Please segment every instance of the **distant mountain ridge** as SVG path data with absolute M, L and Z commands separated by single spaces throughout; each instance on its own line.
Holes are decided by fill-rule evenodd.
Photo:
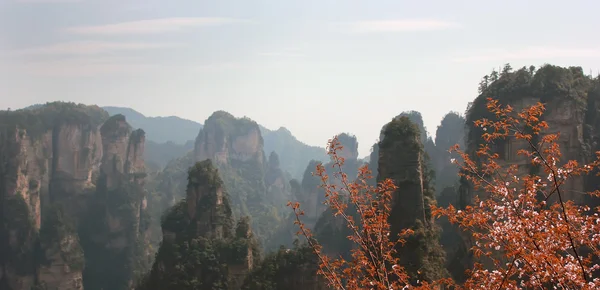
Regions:
M 124 107 L 105 106 L 107 107 L 101 107 L 111 115 L 121 114 L 125 116 L 130 124 L 135 128 L 142 128 L 146 133 L 147 139 L 159 143 L 165 143 L 169 141 L 182 145 L 191 140 L 196 136 L 203 125 L 197 122 L 174 116 L 162 117 L 148 117 L 133 109 Z
M 200 123 L 174 116 L 164 117 L 148 117 L 131 108 L 107 106 L 102 108 L 111 115 L 120 114 L 124 115 L 133 128 L 141 128 L 146 132 L 147 148 L 145 158 L 149 164 L 155 164 L 162 168 L 168 161 L 182 156 L 191 149 L 189 141 L 193 141 L 203 127 Z M 325 148 L 308 145 L 298 140 L 285 126 L 275 130 L 271 130 L 259 125 L 264 142 L 264 151 L 267 156 L 274 151 L 280 156 L 281 169 L 291 174 L 295 178 L 301 178 L 307 164 L 312 160 L 324 161 L 328 160 Z

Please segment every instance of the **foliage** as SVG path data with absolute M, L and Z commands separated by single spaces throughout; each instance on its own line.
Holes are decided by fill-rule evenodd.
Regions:
M 541 118 L 545 107 L 540 103 L 524 109 L 515 115 L 511 106 L 499 106 L 498 100 L 488 98 L 488 110 L 494 114 L 494 120 L 482 119 L 474 123 L 485 131 L 482 137 L 487 144 L 481 145 L 477 151 L 480 162 L 474 162 L 468 154 L 456 149 L 463 159 L 461 175 L 483 192 L 483 196 L 474 198 L 474 202 L 463 210 L 456 210 L 452 205 L 446 209 L 434 208 L 434 214 L 447 216 L 451 222 L 456 223 L 475 241 L 471 251 L 481 260 L 476 263 L 463 287 L 469 289 L 514 289 L 527 288 L 598 289 L 600 281 L 597 277 L 599 266 L 592 261 L 599 256 L 597 234 L 600 230 L 598 215 L 600 209 L 574 203 L 564 199 L 562 185 L 573 177 L 589 173 L 600 165 L 599 159 L 587 164 L 580 164 L 576 161 L 560 162 L 561 152 L 557 141 L 560 134 L 542 134 L 549 127 Z M 498 162 L 499 155 L 490 150 L 490 141 L 511 137 L 528 144 L 528 149 L 520 150 L 518 154 L 532 163 L 541 167 L 543 176 L 533 174 L 518 176 L 518 166 L 514 164 L 504 169 Z M 532 142 L 534 135 L 539 135 L 539 143 Z M 588 194 L 597 197 L 600 193 L 596 191 Z
M 372 289 L 431 288 L 438 284 L 448 283 L 456 289 L 549 289 L 598 289 L 600 285 L 598 259 L 600 255 L 598 236 L 600 230 L 599 207 L 593 208 L 565 200 L 561 186 L 573 177 L 590 173 L 600 167 L 600 152 L 596 153 L 598 159 L 582 165 L 575 161 L 560 162 L 561 153 L 557 141 L 560 134 L 541 134 L 549 126 L 541 118 L 545 107 L 540 103 L 526 108 L 515 116 L 510 106 L 501 107 L 496 99 L 489 98 L 487 108 L 494 116 L 493 120 L 484 118 L 474 123 L 485 132 L 482 136 L 484 142 L 477 151 L 478 162 L 471 159 L 470 155 L 455 148 L 463 160 L 461 167 L 461 182 L 468 181 L 484 193 L 474 197 L 473 205 L 462 205 L 463 210 L 457 210 L 453 204 L 443 208 L 431 204 L 432 214 L 438 217 L 445 216 L 469 235 L 474 242 L 470 250 L 479 260 L 466 275 L 464 284 L 458 285 L 447 279 L 425 281 L 412 288 L 410 278 L 395 256 L 395 246 L 389 237 L 391 230 L 389 220 L 392 210 L 392 193 L 398 189 L 390 179 L 382 180 L 377 188 L 369 187 L 366 180 L 370 172 L 364 167 L 357 182 L 344 182 L 341 188 L 330 186 L 329 177 L 320 165 L 317 174 L 322 177 L 329 205 L 335 215 L 341 216 L 352 231 L 348 238 L 357 245 L 352 254 L 353 260 L 333 259 L 323 254 L 321 247 L 300 219 L 303 214 L 298 203 L 289 203 L 296 215 L 301 234 L 307 237 L 308 244 L 318 257 L 320 263 L 318 273 L 327 279 L 330 285 L 337 289 L 358 289 L 370 284 Z M 496 162 L 500 155 L 491 151 L 490 142 L 510 137 L 529 143 L 529 149 L 520 150 L 518 154 L 540 168 L 541 176 L 534 174 L 518 174 L 518 164 L 505 167 Z M 407 126 L 389 129 L 399 136 L 415 136 Z M 404 229 L 402 244 L 424 227 L 416 226 L 416 230 Z M 357 206 L 360 216 L 357 221 L 346 212 L 350 205 Z M 330 146 L 334 159 L 339 145 L 334 138 Z M 385 138 L 380 144 L 381 149 L 395 144 Z M 335 177 L 347 179 L 340 165 Z M 599 190 L 587 194 L 595 199 L 600 197 Z M 350 196 L 348 204 L 343 202 L 342 195 Z M 393 157 L 380 154 L 381 160 Z M 457 200 L 458 207 L 466 201 Z M 416 222 L 423 223 L 427 218 Z
M 405 237 L 406 241 L 403 245 L 396 248 L 397 255 L 402 258 L 400 265 L 404 266 L 407 272 L 413 279 L 412 283 L 416 285 L 415 279 L 433 281 L 447 276 L 444 267 L 444 260 L 445 254 L 438 243 L 439 237 L 439 229 L 433 221 L 430 210 L 431 205 L 435 204 L 435 192 L 431 185 L 427 163 L 427 158 L 420 141 L 420 132 L 417 126 L 406 117 L 396 118 L 386 125 L 383 134 L 384 138 L 379 143 L 380 156 L 378 182 L 390 178 L 398 188 L 394 191 L 390 215 L 390 233 L 393 237 L 405 229 L 412 229 L 415 234 Z
M 223 184 L 218 172 L 209 159 L 197 163 L 188 170 L 188 198 L 179 202 L 166 213 L 162 220 L 163 240 L 150 273 L 142 279 L 136 289 L 228 289 L 230 271 L 230 267 L 240 265 L 244 266 L 248 258 L 260 259 L 260 248 L 253 236 L 250 226 L 250 218 L 241 218 L 234 230 L 232 226 L 232 212 L 230 207 L 227 193 L 223 191 L 221 203 L 217 202 L 217 195 Z M 219 225 L 222 235 L 215 234 Z
M 335 138 L 330 141 L 328 148 L 336 170 L 334 177 L 338 178 L 343 186 L 337 187 L 331 184 L 323 166 L 318 164 L 316 175 L 320 176 L 327 200 L 327 204 L 336 216 L 341 216 L 352 233 L 348 237 L 355 245 L 351 252 L 351 259 L 338 258 L 333 260 L 322 252 L 322 248 L 310 231 L 299 218 L 304 214 L 299 203 L 289 203 L 296 215 L 296 223 L 300 229 L 299 233 L 305 236 L 309 245 L 318 257 L 320 263 L 318 273 L 325 278 L 330 286 L 339 289 L 361 289 L 366 285 L 373 289 L 398 289 L 411 284 L 405 270 L 401 265 L 396 253 L 396 246 L 405 242 L 405 238 L 414 232 L 410 229 L 406 229 L 399 233 L 397 237 L 390 236 L 390 226 L 389 221 L 391 210 L 392 195 L 397 188 L 391 179 L 384 180 L 376 187 L 369 185 L 367 181 L 370 177 L 371 173 L 366 166 L 360 168 L 357 180 L 349 183 L 347 175 L 342 170 L 344 159 L 337 155 L 337 151 L 341 149 L 339 141 Z M 349 205 L 356 207 L 359 217 L 357 221 L 347 212 Z M 427 287 L 431 283 L 427 281 L 418 281 L 421 287 Z
M 55 204 L 47 207 L 47 212 L 44 216 L 44 221 L 41 227 L 39 235 L 39 240 L 42 253 L 42 263 L 48 265 L 53 261 L 47 260 L 48 256 L 52 256 L 56 250 L 62 259 L 62 261 L 68 265 L 71 271 L 79 271 L 83 270 L 85 262 L 83 250 L 80 246 L 76 226 L 72 218 L 67 215 L 60 204 Z
M 202 237 L 198 237 L 190 240 L 179 240 L 172 242 L 163 242 L 157 255 L 155 261 L 155 265 L 149 275 L 144 278 L 136 289 L 142 290 L 151 289 L 227 289 L 227 268 L 220 258 L 220 253 L 217 249 L 219 245 L 216 245 L 214 240 L 207 239 Z M 159 268 L 157 262 L 162 263 Z M 169 271 L 161 271 L 161 268 Z
M 96 106 L 88 106 L 80 104 L 61 102 L 52 102 L 44 105 L 13 111 L 0 111 L 0 124 L 7 125 L 16 126 L 21 129 L 25 129 L 31 138 L 36 138 L 60 124 L 76 124 L 87 128 L 90 130 L 94 130 L 100 126 L 108 117 L 107 113 L 103 110 Z
M 115 138 L 125 136 L 131 132 L 132 130 L 131 126 L 126 122 L 125 116 L 119 114 L 110 117 L 101 127 L 101 132 L 103 137 L 110 137 Z
M 141 186 L 135 182 L 125 179 L 120 182 L 119 186 L 109 189 L 106 185 L 106 176 L 102 173 L 97 182 L 96 192 L 90 200 L 88 208 L 78 225 L 79 238 L 84 251 L 86 264 L 83 274 L 83 281 L 86 289 L 130 289 L 131 283 L 145 272 L 149 265 L 146 242 L 141 231 L 143 212 L 141 208 L 141 203 L 145 193 Z
M 578 111 L 583 112 L 586 107 L 586 96 L 590 87 L 591 79 L 584 75 L 581 67 L 572 67 L 566 68 L 550 65 L 545 65 L 536 71 L 534 67 L 527 68 L 525 67 L 513 72 L 508 64 L 500 75 L 494 70 L 489 76 L 485 76 L 480 87 L 480 94 L 468 109 L 466 116 L 467 148 L 473 157 L 479 145 L 485 143 L 481 136 L 485 133 L 481 128 L 472 126 L 475 121 L 483 118 L 494 120 L 495 115 L 487 110 L 487 99 L 491 98 L 505 104 L 529 98 L 535 98 L 544 104 L 554 102 L 559 105 L 568 102 L 574 103 Z M 495 140 L 501 147 L 503 139 Z
M 0 231 L 0 240 L 1 244 L 0 251 L 1 254 L 0 259 L 5 264 L 13 266 L 17 274 L 22 275 L 32 274 L 34 271 L 34 244 L 33 242 L 36 238 L 36 234 L 33 221 L 27 203 L 19 192 L 18 193 L 13 196 L 2 195 L 1 214 L 2 227 Z
M 292 249 L 287 249 L 283 247 L 265 257 L 260 264 L 255 267 L 246 278 L 242 287 L 243 290 L 270 290 L 287 289 L 291 290 L 318 289 L 318 285 L 314 285 L 319 282 L 317 279 L 318 262 L 317 258 L 310 247 L 305 246 L 296 246 Z

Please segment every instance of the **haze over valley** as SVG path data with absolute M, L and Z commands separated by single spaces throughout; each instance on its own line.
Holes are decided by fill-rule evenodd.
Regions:
M 0 290 L 100 290 L 225 289 L 229 290 L 426 289 L 600 289 L 600 178 L 600 40 L 595 36 L 598 2 L 506 1 L 501 3 L 377 1 L 198 1 L 0 0 Z

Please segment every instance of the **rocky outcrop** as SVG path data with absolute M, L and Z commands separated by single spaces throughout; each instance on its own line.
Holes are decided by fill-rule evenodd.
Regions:
M 446 276 L 444 265 L 445 254 L 439 244 L 439 230 L 432 218 L 430 206 L 435 203 L 435 195 L 434 190 L 430 185 L 430 174 L 428 170 L 419 129 L 406 116 L 394 119 L 384 127 L 382 139 L 379 143 L 378 182 L 390 178 L 397 187 L 392 197 L 392 205 L 389 219 L 391 236 L 396 237 L 403 229 L 412 229 L 416 234 L 407 237 L 404 244 L 395 248 L 401 264 L 406 270 L 410 277 L 421 280 L 435 280 Z
M 189 170 L 186 202 L 187 208 L 187 217 L 190 221 L 192 225 L 191 231 L 193 236 L 200 236 L 221 239 L 228 238 L 228 231 L 232 228 L 231 219 L 231 209 L 223 187 L 223 183 L 217 171 L 212 165 L 211 160 L 207 160 L 197 164 Z
M 214 160 L 217 165 L 228 165 L 233 161 L 241 161 L 243 162 L 253 160 L 263 165 L 265 158 L 263 148 L 263 140 L 258 125 L 253 121 L 246 118 L 238 119 L 226 112 L 219 111 L 214 113 L 207 119 L 203 128 L 196 139 L 195 150 L 196 161 L 200 161 L 208 159 Z
M 37 284 L 57 285 L 58 280 L 65 285 L 74 285 L 72 289 L 78 289 L 82 278 L 81 267 L 69 269 L 60 266 L 62 262 L 53 254 L 47 251 L 37 258 L 33 253 L 33 245 L 39 241 L 47 248 L 79 248 L 78 240 L 67 235 L 52 241 L 41 240 L 43 236 L 38 237 L 38 232 L 43 229 L 51 204 L 63 204 L 68 210 L 66 215 L 75 215 L 85 208 L 85 196 L 93 186 L 93 175 L 97 171 L 102 153 L 99 126 L 109 116 L 97 106 L 86 106 L 69 103 L 51 103 L 32 109 L 0 112 L 0 194 L 2 211 L 0 217 L 4 226 L 0 229 L 1 249 L 7 253 L 0 255 L 1 274 L 0 283 L 6 289 L 29 289 Z M 41 259 L 51 262 L 42 266 L 36 261 Z M 47 275 L 49 268 L 53 275 Z
M 502 106 L 510 105 L 515 115 L 523 109 L 539 102 L 544 104 L 546 109 L 541 119 L 549 124 L 549 129 L 542 132 L 542 134 L 559 133 L 560 137 L 558 141 L 562 155 L 559 162 L 574 160 L 580 163 L 595 159 L 594 153 L 597 149 L 598 124 L 597 89 L 598 80 L 585 75 L 581 67 L 561 67 L 550 65 L 545 65 L 536 71 L 534 66 L 513 71 L 508 64 L 501 73 L 493 71 L 490 75 L 484 77 L 479 89 L 479 95 L 468 108 L 466 119 L 466 149 L 473 159 L 477 161 L 476 151 L 479 145 L 483 143 L 481 136 L 484 132 L 483 128 L 472 126 L 473 122 L 483 118 L 494 119 L 493 115 L 486 109 L 487 98 L 497 99 Z M 496 140 L 491 147 L 492 151 L 499 154 L 498 163 L 502 166 L 518 165 L 519 175 L 534 174 L 544 174 L 539 168 L 532 167 L 526 156 L 516 154 L 521 149 L 530 149 L 527 142 L 510 137 L 503 140 Z M 568 181 L 560 186 L 563 199 L 571 200 L 577 203 L 586 203 L 593 205 L 583 192 L 596 190 L 598 183 L 596 177 L 571 176 Z M 486 199 L 487 193 L 476 191 L 463 177 L 459 190 L 459 208 L 463 208 L 471 203 L 474 196 Z M 461 261 L 465 268 L 469 268 L 475 258 L 466 252 Z M 467 235 L 463 235 L 465 247 L 468 249 L 473 242 Z M 556 202 L 557 194 L 549 197 L 549 202 Z M 537 142 L 538 136 L 531 141 Z
M 254 261 L 259 255 L 258 247 L 251 230 L 249 219 L 245 218 L 240 220 L 234 230 L 231 209 L 229 203 L 229 197 L 217 170 L 210 159 L 196 163 L 189 171 L 187 193 L 187 198 L 174 206 L 168 211 L 162 222 L 163 236 L 163 242 L 158 252 L 151 271 L 143 280 L 136 289 L 240 289 L 243 279 L 252 268 Z
M 332 256 L 344 255 L 348 259 L 355 244 L 347 238 L 352 233 L 343 218 L 335 215 L 334 211 L 325 204 L 326 198 L 324 190 L 318 187 L 322 182 L 318 176 L 309 176 L 305 175 L 311 185 L 305 187 L 306 191 L 310 193 L 308 196 L 308 204 L 316 206 L 315 214 L 317 215 L 314 225 L 314 231 L 323 248 L 324 252 Z M 342 170 L 347 176 L 347 182 L 353 182 L 357 178 L 359 167 L 364 164 L 358 160 L 358 142 L 356 137 L 347 133 L 343 133 L 336 136 L 342 148 L 336 152 L 338 156 L 344 159 Z M 329 177 L 328 183 L 335 186 L 343 199 L 347 199 L 348 192 L 337 173 L 340 169 L 331 162 L 324 165 Z M 356 220 L 359 219 L 358 213 L 355 207 L 350 204 L 346 212 Z M 307 172 L 316 172 L 316 165 L 311 168 L 307 168 Z M 308 224 L 310 227 L 314 224 Z M 304 179 L 303 186 L 305 186 Z
M 133 260 L 139 233 L 144 231 L 140 226 L 141 213 L 144 209 L 144 194 L 141 189 L 144 177 L 143 145 L 144 141 L 144 131 L 132 131 L 122 116 L 109 119 L 106 112 L 95 106 L 76 105 L 71 103 L 50 103 L 42 106 L 11 112 L 0 112 L 0 191 L 2 228 L 0 228 L 1 251 L 0 260 L 0 289 L 30 289 L 35 286 L 45 289 L 84 289 L 100 289 L 102 280 L 120 279 L 108 271 L 97 276 L 93 274 L 105 258 L 124 276 L 125 284 L 131 286 L 134 268 L 132 263 L 119 263 L 109 257 L 118 256 Z M 118 287 L 107 287 L 111 289 L 127 289 Z
M 85 270 L 85 283 L 86 289 L 132 289 L 137 270 L 143 272 L 144 265 L 139 262 L 144 260 L 146 244 L 145 237 L 147 228 L 147 224 L 142 221 L 146 208 L 146 197 L 143 187 L 146 174 L 143 156 L 144 151 L 145 133 L 140 129 L 134 131 L 122 115 L 115 115 L 106 121 L 101 128 L 103 151 L 102 161 L 97 182 L 97 189 L 92 199 L 88 201 L 90 210 L 84 215 L 80 233 L 82 239 L 88 265 Z
M 49 208 L 44 220 L 44 225 L 40 233 L 40 248 L 42 252 L 42 256 L 39 262 L 38 274 L 38 287 L 42 289 L 48 289 L 83 290 L 82 272 L 85 262 L 83 251 L 80 245 L 79 238 L 72 217 L 65 214 L 64 208 L 60 205 L 54 205 Z
M 459 159 L 459 155 L 455 152 L 449 152 L 450 148 L 457 144 L 464 151 L 464 135 L 465 121 L 464 117 L 455 112 L 450 112 L 444 116 L 436 131 L 435 144 L 435 149 L 433 152 L 429 152 L 434 170 L 436 174 L 435 182 L 436 192 L 439 196 L 443 190 L 448 187 L 455 187 L 458 183 L 458 166 L 451 163 L 451 158 Z
M 469 108 L 467 116 L 467 124 L 472 124 L 475 120 L 492 117 L 486 108 L 487 98 L 491 97 L 499 100 L 502 105 L 510 105 L 513 109 L 514 114 L 531 105 L 541 102 L 545 104 L 546 110 L 541 118 L 548 123 L 549 127 L 543 134 L 549 134 L 560 133 L 559 143 L 562 154 L 561 161 L 575 160 L 582 162 L 594 157 L 590 150 L 589 142 L 584 137 L 584 130 L 590 120 L 585 120 L 589 100 L 588 95 L 592 88 L 592 82 L 590 78 L 584 75 L 582 69 L 578 67 L 565 68 L 549 65 L 545 65 L 538 70 L 523 68 L 514 72 L 507 67 L 500 75 L 493 73 L 494 78 L 486 77 L 485 82 L 480 89 L 481 93 Z M 517 155 L 519 149 L 530 149 L 525 140 L 516 140 L 512 137 L 496 142 L 492 149 L 500 155 L 500 163 L 505 166 L 519 165 L 520 174 L 529 174 L 534 170 L 526 157 Z M 582 202 L 585 189 L 583 177 L 574 177 L 562 186 L 565 192 L 564 198 L 578 202 Z M 478 145 L 482 143 L 481 137 L 482 129 L 467 125 L 466 149 L 473 155 Z
M 235 118 L 231 114 L 221 111 L 212 114 L 206 121 L 196 140 L 194 155 L 196 161 L 212 160 L 222 174 L 225 189 L 230 193 L 233 215 L 237 217 L 246 216 L 252 217 L 252 227 L 257 236 L 264 241 L 273 233 L 273 227 L 269 226 L 274 217 L 279 220 L 277 209 L 282 204 L 277 204 L 277 198 L 267 198 L 267 185 L 265 179 L 267 164 L 263 149 L 263 141 L 257 123 L 247 118 Z
M 281 212 L 288 210 L 286 205 L 291 196 L 291 191 L 288 177 L 280 167 L 279 157 L 277 153 L 272 152 L 269 156 L 265 173 L 265 183 L 267 192 L 266 195 L 268 200 Z
M 102 134 L 102 141 L 104 153 L 102 160 L 101 172 L 106 179 L 104 180 L 106 188 L 110 190 L 119 186 L 121 182 L 135 180 L 139 181 L 144 180 L 137 177 L 143 177 L 145 172 L 145 168 L 143 156 L 145 139 L 145 135 L 144 131 L 140 129 L 133 131 L 131 127 L 126 121 L 124 116 L 120 115 L 115 115 L 105 122 L 101 128 Z

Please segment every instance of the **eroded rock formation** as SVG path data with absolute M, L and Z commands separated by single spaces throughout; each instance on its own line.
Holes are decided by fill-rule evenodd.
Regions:
M 243 279 L 252 268 L 254 259 L 259 257 L 258 245 L 254 239 L 248 218 L 241 219 L 234 230 L 233 221 L 229 198 L 217 169 L 213 165 L 211 159 L 196 163 L 189 171 L 186 200 L 180 202 L 169 210 L 162 222 L 163 234 L 163 241 L 151 271 L 137 289 L 240 289 Z
M 89 228 L 85 218 L 92 212 L 104 212 L 98 203 L 99 189 L 106 188 L 106 183 L 98 181 L 117 180 L 115 176 L 127 172 L 132 173 L 138 184 L 143 177 L 144 166 L 141 157 L 143 153 L 143 131 L 128 132 L 125 149 L 121 147 L 116 140 L 109 141 L 107 136 L 117 133 L 111 129 L 100 128 L 108 118 L 107 113 L 95 106 L 88 106 L 57 102 L 29 109 L 0 113 L 0 218 L 3 226 L 0 230 L 0 289 L 31 289 L 36 286 L 45 289 L 83 289 L 83 284 L 88 284 L 83 277 L 88 256 L 83 257 L 82 244 L 87 232 L 80 229 Z M 113 156 L 123 156 L 127 165 L 121 168 L 119 172 L 104 172 L 101 168 L 119 168 L 107 165 L 110 159 L 112 165 L 120 159 Z M 133 223 L 139 223 L 140 206 L 138 206 L 132 219 Z M 95 235 L 106 235 L 113 234 L 95 227 Z M 33 249 L 37 243 L 40 249 Z M 102 215 L 94 218 L 102 220 Z

